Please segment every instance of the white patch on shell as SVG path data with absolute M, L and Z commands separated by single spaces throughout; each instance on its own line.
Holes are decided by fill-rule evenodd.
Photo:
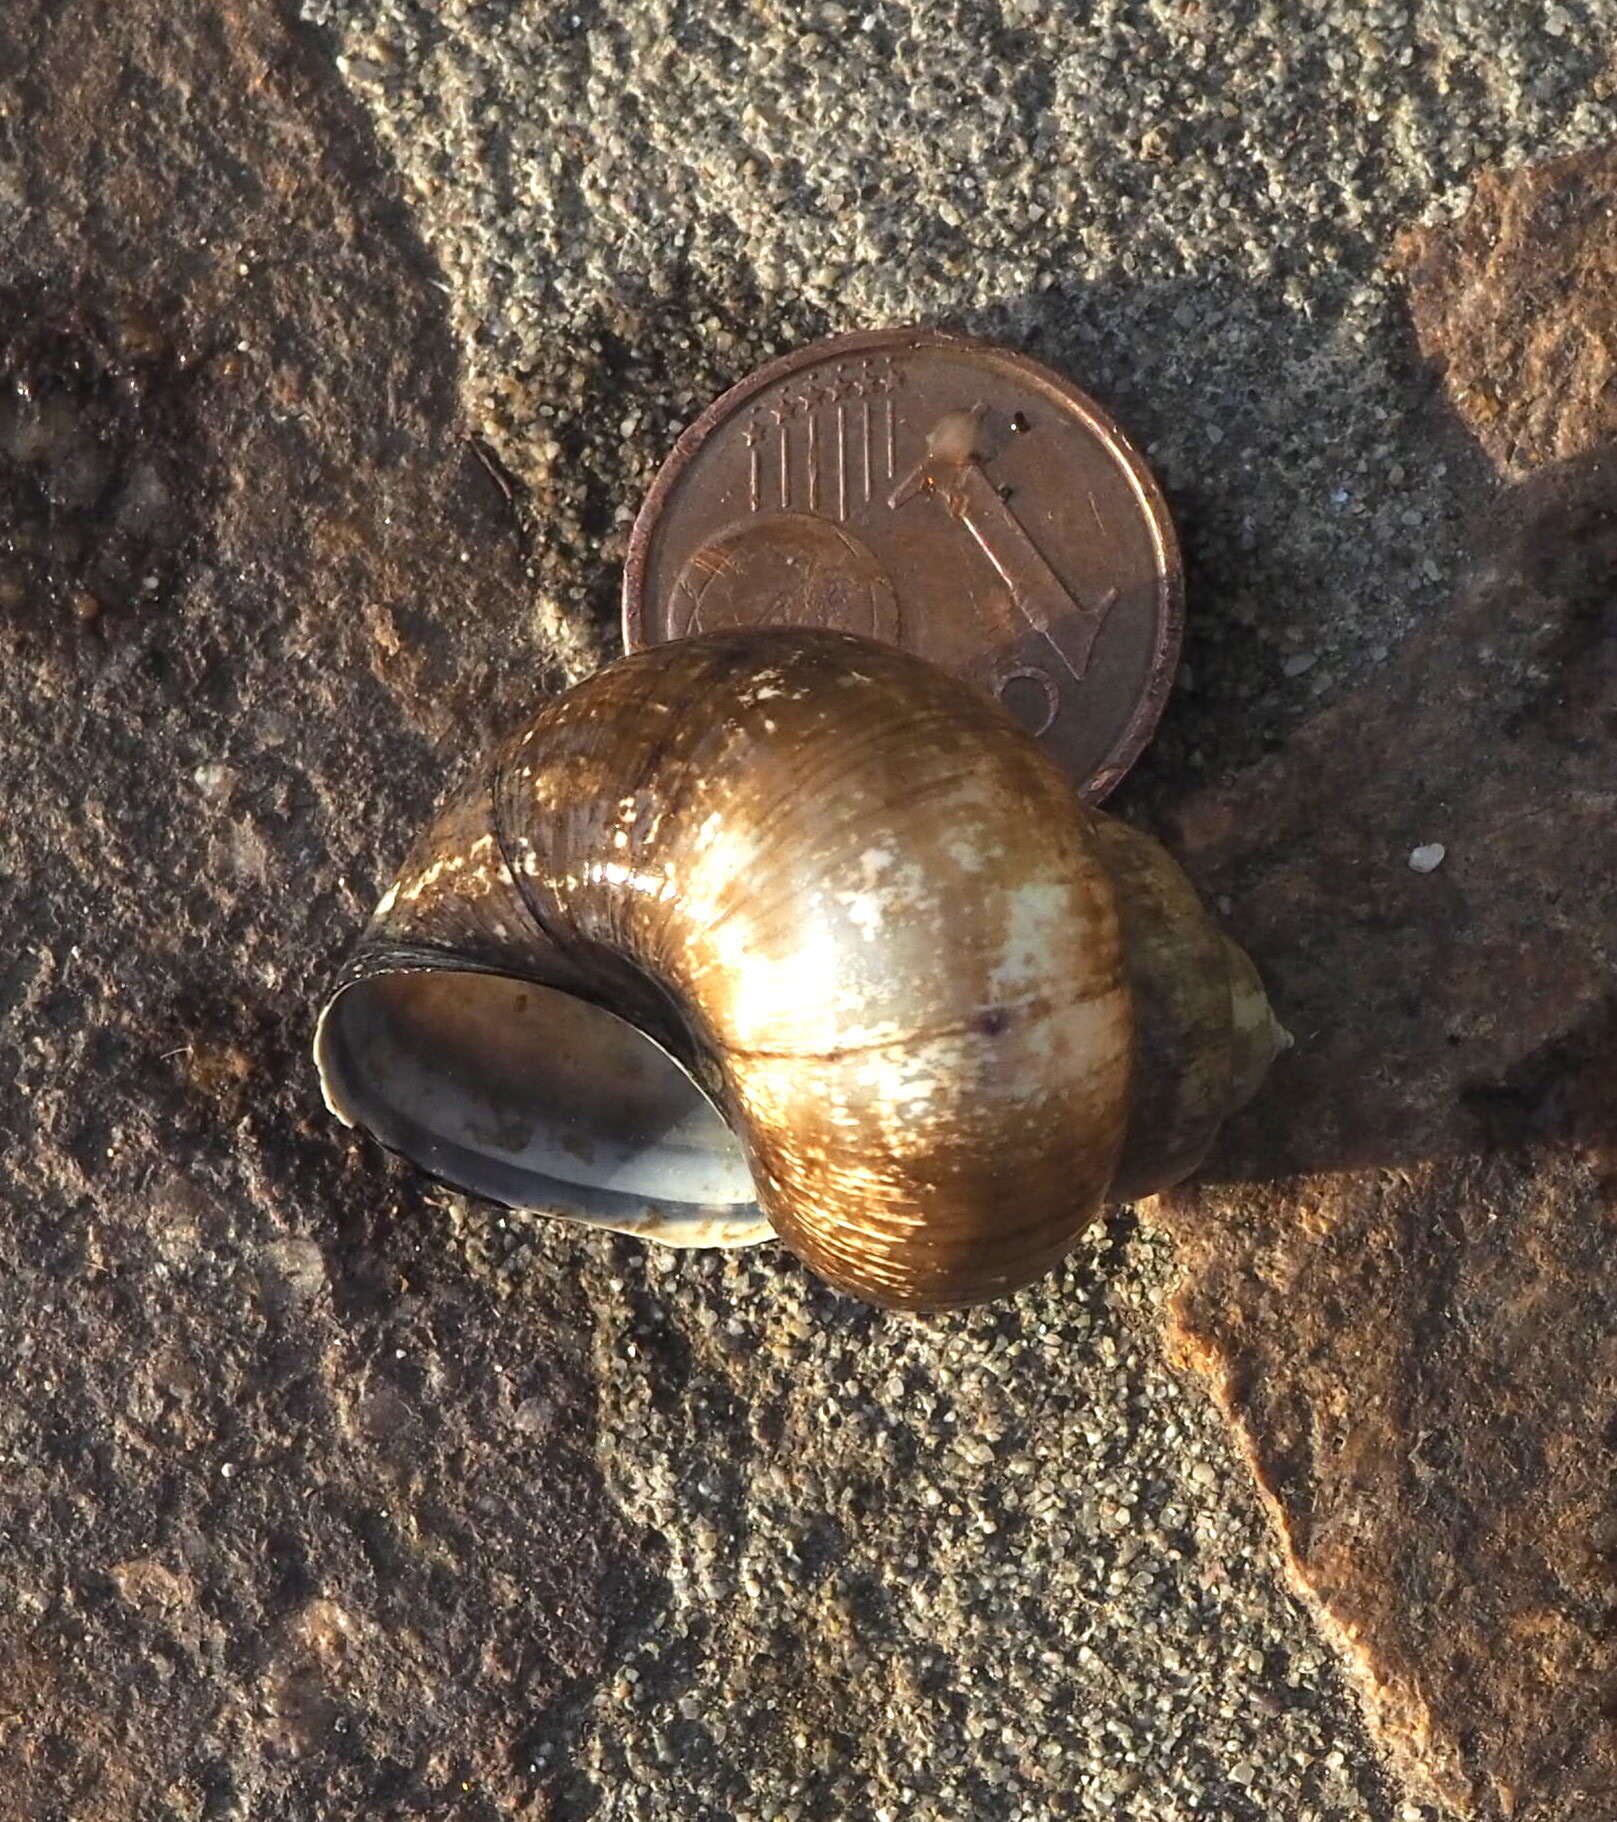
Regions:
M 458 876 L 457 891 L 464 897 L 478 896 L 510 878 L 503 858 L 491 867 L 485 858 L 495 849 L 495 839 L 490 833 L 476 838 L 464 852 L 442 855 L 410 880 L 396 882 L 383 902 L 387 910 L 400 900 L 413 903 L 441 879 Z M 379 908 L 378 915 L 385 915 L 385 910 Z
M 728 1021 L 733 1039 L 744 1048 L 779 1046 L 783 1033 L 794 1034 L 811 1049 L 821 1042 L 827 986 L 838 978 L 838 936 L 830 923 L 822 923 L 805 932 L 803 940 L 786 954 L 772 955 L 758 949 L 744 920 L 722 918 L 705 934 L 711 964 L 725 975 Z
M 907 1121 L 918 1116 L 948 1085 L 936 1066 L 946 1059 L 939 1053 L 963 1049 L 959 1038 L 933 1041 L 917 1048 L 903 1047 L 873 1051 L 857 1072 L 857 1079 L 871 1092 L 874 1105 L 879 1109 L 884 1105 Z
M 672 881 L 665 875 L 636 869 L 616 861 L 593 863 L 586 869 L 586 879 L 590 881 L 602 881 L 662 900 L 672 896 Z
M 880 896 L 867 892 L 835 894 L 836 899 L 845 909 L 848 921 L 860 930 L 865 941 L 872 941 L 883 923 L 884 911 Z
M 736 699 L 737 707 L 743 709 L 771 700 L 799 700 L 806 693 L 802 688 L 792 686 L 784 672 L 770 667 L 758 672 L 738 690 Z
M 888 849 L 872 848 L 862 852 L 858 859 L 859 889 L 832 893 L 833 900 L 844 908 L 848 921 L 859 929 L 865 942 L 873 941 L 885 921 L 902 919 L 923 904 L 926 880 L 921 870 L 912 864 L 895 872 L 895 857 Z
M 737 690 L 736 700 L 739 706 L 744 708 L 760 702 L 781 697 L 787 679 L 779 669 L 767 668 L 755 672 L 753 676 L 740 684 Z
M 945 842 L 944 851 L 950 861 L 963 872 L 973 874 L 982 872 L 987 862 L 982 847 L 978 841 L 964 835 Z
M 738 911 L 744 911 L 748 901 L 748 883 L 757 876 L 758 853 L 765 834 L 738 821 L 728 822 L 715 810 L 695 829 L 693 840 L 683 854 L 684 931 L 687 956 L 693 961 L 726 968 L 742 960 L 752 933 L 734 928 Z
M 1032 879 L 1019 885 L 1010 894 L 1001 951 L 990 970 L 989 983 L 996 1002 L 1012 1001 L 1042 990 L 1049 982 L 1052 966 L 1065 962 L 1070 954 L 1071 932 L 1075 909 L 1071 888 L 1061 881 Z

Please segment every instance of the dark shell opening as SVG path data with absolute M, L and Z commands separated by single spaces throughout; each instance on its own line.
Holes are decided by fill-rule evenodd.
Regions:
M 561 990 L 486 972 L 420 968 L 383 971 L 344 986 L 325 1009 L 315 1044 L 326 1104 L 341 1118 L 450 1184 L 509 1206 L 544 1211 L 678 1245 L 736 1245 L 768 1236 L 743 1149 L 718 1111 L 681 1065 L 651 1038 L 613 1013 Z

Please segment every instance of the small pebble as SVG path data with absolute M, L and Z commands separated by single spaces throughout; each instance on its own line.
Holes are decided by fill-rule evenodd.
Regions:
M 1446 847 L 1440 843 L 1432 843 L 1415 847 L 1410 853 L 1408 863 L 1411 869 L 1419 873 L 1428 874 L 1436 870 L 1443 862 L 1446 856 Z

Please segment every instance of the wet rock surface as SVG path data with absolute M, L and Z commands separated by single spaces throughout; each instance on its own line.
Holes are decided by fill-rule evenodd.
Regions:
M 172 1817 L 544 1814 L 529 1735 L 565 1736 L 564 1707 L 651 1588 L 658 1550 L 619 1518 L 592 1457 L 590 1369 L 572 1291 L 560 1274 L 499 1305 L 438 1243 L 446 1220 L 417 1185 L 336 1141 L 305 1062 L 311 1004 L 404 829 L 438 792 L 442 748 L 536 682 L 512 633 L 522 561 L 507 502 L 461 431 L 441 293 L 328 71 L 272 9 L 109 5 L 13 5 L 0 20 L 0 95 L 7 127 L 0 353 L 0 996 L 5 1061 L 0 1070 L 0 1536 L 0 1815 L 37 1822 Z M 554 1421 L 522 1420 L 538 1398 Z

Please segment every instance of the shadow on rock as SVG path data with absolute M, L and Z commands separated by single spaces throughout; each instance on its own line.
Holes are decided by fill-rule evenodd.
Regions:
M 946 325 L 1018 347 L 1069 376 L 1111 410 L 1149 461 L 1169 500 L 1185 560 L 1188 607 L 1182 673 L 1156 737 L 1114 804 L 1131 818 L 1163 816 L 1183 796 L 1187 779 L 1217 784 L 1274 752 L 1320 703 L 1373 673 L 1374 653 L 1444 613 L 1467 556 L 1468 503 L 1493 486 L 1492 472 L 1441 397 L 1441 382 L 1393 311 L 1372 324 L 1348 320 L 1322 302 L 1300 309 L 1279 273 L 1262 282 L 1233 282 L 1207 273 L 1169 276 L 1121 273 L 1006 297 Z M 1300 671 L 1287 668 L 1287 656 L 1308 660 Z
M 1178 821 L 1190 869 L 1264 968 L 1280 1015 L 1299 1040 L 1196 1183 L 1159 1199 L 1152 1212 L 1177 1235 L 1185 1268 L 1171 1338 L 1230 1420 L 1274 1516 L 1294 1579 L 1358 1678 L 1372 1719 L 1417 1794 L 1475 1822 L 1529 1816 L 1551 1822 L 1609 1813 L 1617 1782 L 1617 1618 L 1611 1570 L 1617 1345 L 1611 1236 L 1617 1201 L 1617 631 L 1609 601 L 1617 551 L 1617 460 L 1605 452 L 1544 473 L 1500 497 L 1474 578 L 1449 620 L 1411 642 L 1385 676 L 1317 720 L 1230 790 L 1190 801 Z M 1412 850 L 1443 846 L 1435 871 L 1411 869 Z
M 1617 456 L 1603 452 L 1536 476 L 1496 501 L 1478 565 L 1452 616 L 1410 642 L 1381 677 L 1307 724 L 1281 754 L 1247 772 L 1229 789 L 1192 799 L 1178 814 L 1176 848 L 1263 969 L 1279 1014 L 1298 1041 L 1256 1102 L 1230 1129 L 1203 1176 L 1249 1180 L 1470 1155 L 1502 1141 L 1617 1145 L 1608 1080 L 1617 978 L 1617 630 Z M 1414 849 L 1443 847 L 1435 871 L 1413 868 Z M 1592 1075 L 1588 1091 L 1567 1084 L 1567 1070 Z

